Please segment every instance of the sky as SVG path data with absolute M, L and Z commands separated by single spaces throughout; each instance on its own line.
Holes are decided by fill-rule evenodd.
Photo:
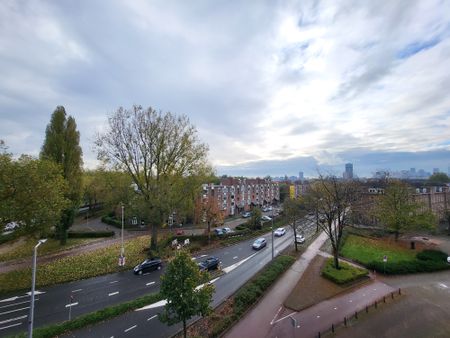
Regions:
M 0 137 L 14 155 L 26 154 L 38 156 L 52 112 L 60 104 L 75 118 L 80 134 L 85 168 L 95 168 L 98 164 L 94 143 L 95 135 L 105 129 L 107 118 L 119 107 L 131 108 L 134 104 L 188 116 L 197 129 L 199 138 L 209 145 L 209 158 L 219 175 L 272 176 L 296 175 L 302 170 L 309 177 L 326 168 L 342 174 L 346 162 L 353 162 L 355 175 L 368 177 L 378 169 L 396 170 L 414 168 L 450 170 L 450 1 L 273 1 L 240 0 L 180 1 L 105 1 L 39 1 L 1 0 L 0 6 Z

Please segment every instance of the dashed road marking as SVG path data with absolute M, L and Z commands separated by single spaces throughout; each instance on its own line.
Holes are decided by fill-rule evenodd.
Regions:
M 149 286 L 155 284 L 155 282 L 150 282 L 145 284 L 147 285 L 145 286 Z
M 135 325 L 131 327 L 123 331 L 126 333 L 137 327 L 137 325 Z
M 157 315 L 155 315 L 151 317 L 146 320 L 149 321 L 157 317 Z
M 237 259 L 238 257 L 239 256 L 234 256 L 233 259 Z
M 350 303 L 352 303 L 352 300 L 349 300 Z
M 337 310 L 337 307 L 334 307 L 334 310 Z
M 447 288 L 449 287 L 447 285 L 443 283 L 439 283 L 439 286 L 446 289 Z
M 117 281 L 112 281 L 108 283 L 113 284 L 120 282 L 116 280 Z
M 70 292 L 74 293 L 82 291 L 82 289 L 75 289 L 77 290 L 73 290 Z
M 317 315 L 316 318 L 319 319 L 320 317 L 320 315 Z
M 72 303 L 65 305 L 66 308 L 78 305 L 78 302 L 73 302 L 75 303 Z
M 0 327 L 0 330 L 2 330 L 17 326 L 22 325 L 22 323 L 15 323 L 17 324 L 8 325 L 10 326 Z
M 111 296 L 119 294 L 119 291 L 114 292 L 110 293 L 109 292 L 108 296 Z
M 23 307 L 25 308 L 21 308 L 17 309 L 4 312 L 0 313 L 0 315 L 8 314 L 11 313 L 20 311 L 29 309 L 31 307 Z
M 0 325 L 1 325 L 14 321 L 26 318 L 28 317 L 28 315 L 24 315 L 24 316 L 13 318 L 2 321 L 0 321 Z
M 17 306 L 17 305 L 30 303 L 31 300 L 27 300 L 29 301 L 20 302 L 7 305 L 1 306 L 0 305 L 0 309 L 10 307 Z M 35 298 L 36 301 L 40 299 L 39 298 Z

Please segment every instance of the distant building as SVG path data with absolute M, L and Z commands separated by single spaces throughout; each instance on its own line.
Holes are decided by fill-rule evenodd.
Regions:
M 433 174 L 435 174 L 439 173 L 439 168 L 433 168 Z
M 353 179 L 353 164 L 351 163 L 346 163 L 345 166 L 345 172 L 343 174 L 343 178 L 346 179 Z
M 299 173 L 298 179 L 301 181 L 305 180 L 304 179 L 304 174 L 301 170 Z

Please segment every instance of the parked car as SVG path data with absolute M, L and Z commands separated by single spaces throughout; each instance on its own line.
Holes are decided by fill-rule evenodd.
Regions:
M 266 246 L 267 243 L 266 242 L 265 238 L 259 238 L 255 240 L 252 246 L 252 248 L 257 250 L 261 249 Z
M 219 268 L 221 263 L 217 257 L 208 257 L 207 259 L 199 263 L 198 264 L 199 269 L 202 271 L 207 271 L 214 270 Z
M 157 257 L 153 257 L 155 258 L 147 259 L 141 263 L 134 267 L 133 272 L 140 275 L 146 272 L 157 270 L 160 270 L 162 267 L 162 260 Z
M 19 223 L 15 222 L 11 222 L 7 224 L 6 225 L 4 229 L 4 231 L 13 231 L 19 228 L 20 227 Z
M 263 215 L 261 218 L 262 221 L 271 221 L 272 219 L 272 218 L 266 215 Z
M 274 235 L 278 237 L 280 237 L 284 235 L 285 235 L 286 231 L 285 228 L 279 227 L 281 228 L 277 228 L 274 232 Z
M 302 235 L 296 235 L 296 243 L 297 243 L 301 244 L 305 242 L 305 237 Z
M 214 233 L 218 236 L 222 236 L 224 233 L 222 229 L 220 228 L 216 228 L 215 230 L 214 228 Z
M 227 227 L 223 227 L 225 228 L 222 228 L 223 233 L 228 234 L 234 232 L 231 228 Z
M 249 212 L 244 212 L 242 215 L 243 218 L 247 218 L 251 217 L 251 213 Z

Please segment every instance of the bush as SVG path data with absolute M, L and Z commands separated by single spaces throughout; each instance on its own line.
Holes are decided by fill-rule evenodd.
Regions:
M 365 277 L 368 275 L 368 271 L 365 269 L 358 268 L 344 262 L 340 262 L 340 270 L 335 269 L 334 264 L 334 258 L 329 258 L 326 263 L 322 271 L 322 276 L 328 279 L 337 284 L 341 285 L 350 283 L 357 280 Z
M 445 262 L 446 262 L 448 254 L 438 250 L 425 250 L 421 252 L 420 252 L 416 255 L 417 259 L 426 261 Z
M 243 230 L 249 229 L 243 225 L 239 225 L 235 227 L 235 228 L 236 231 Z
M 103 216 L 101 219 L 102 222 L 116 227 L 121 228 L 122 225 L 120 221 L 113 217 L 114 216 L 106 215 L 108 216 Z
M 97 231 L 95 232 L 68 232 L 68 238 L 96 238 L 109 237 L 113 237 L 115 233 L 113 232 L 115 231 Z
M 417 260 L 397 262 L 389 262 L 385 264 L 382 262 L 377 261 L 373 261 L 367 264 L 367 268 L 371 270 L 375 270 L 387 274 L 407 274 L 425 272 L 441 271 L 442 270 L 450 269 L 450 265 L 445 262 L 440 262 L 428 260 L 421 260 L 417 259 Z
M 292 265 L 296 258 L 289 256 L 277 256 L 266 268 L 256 275 L 253 279 L 240 289 L 234 298 L 234 314 L 239 317 L 243 313 L 253 304 L 254 304 L 267 288 L 285 271 Z

